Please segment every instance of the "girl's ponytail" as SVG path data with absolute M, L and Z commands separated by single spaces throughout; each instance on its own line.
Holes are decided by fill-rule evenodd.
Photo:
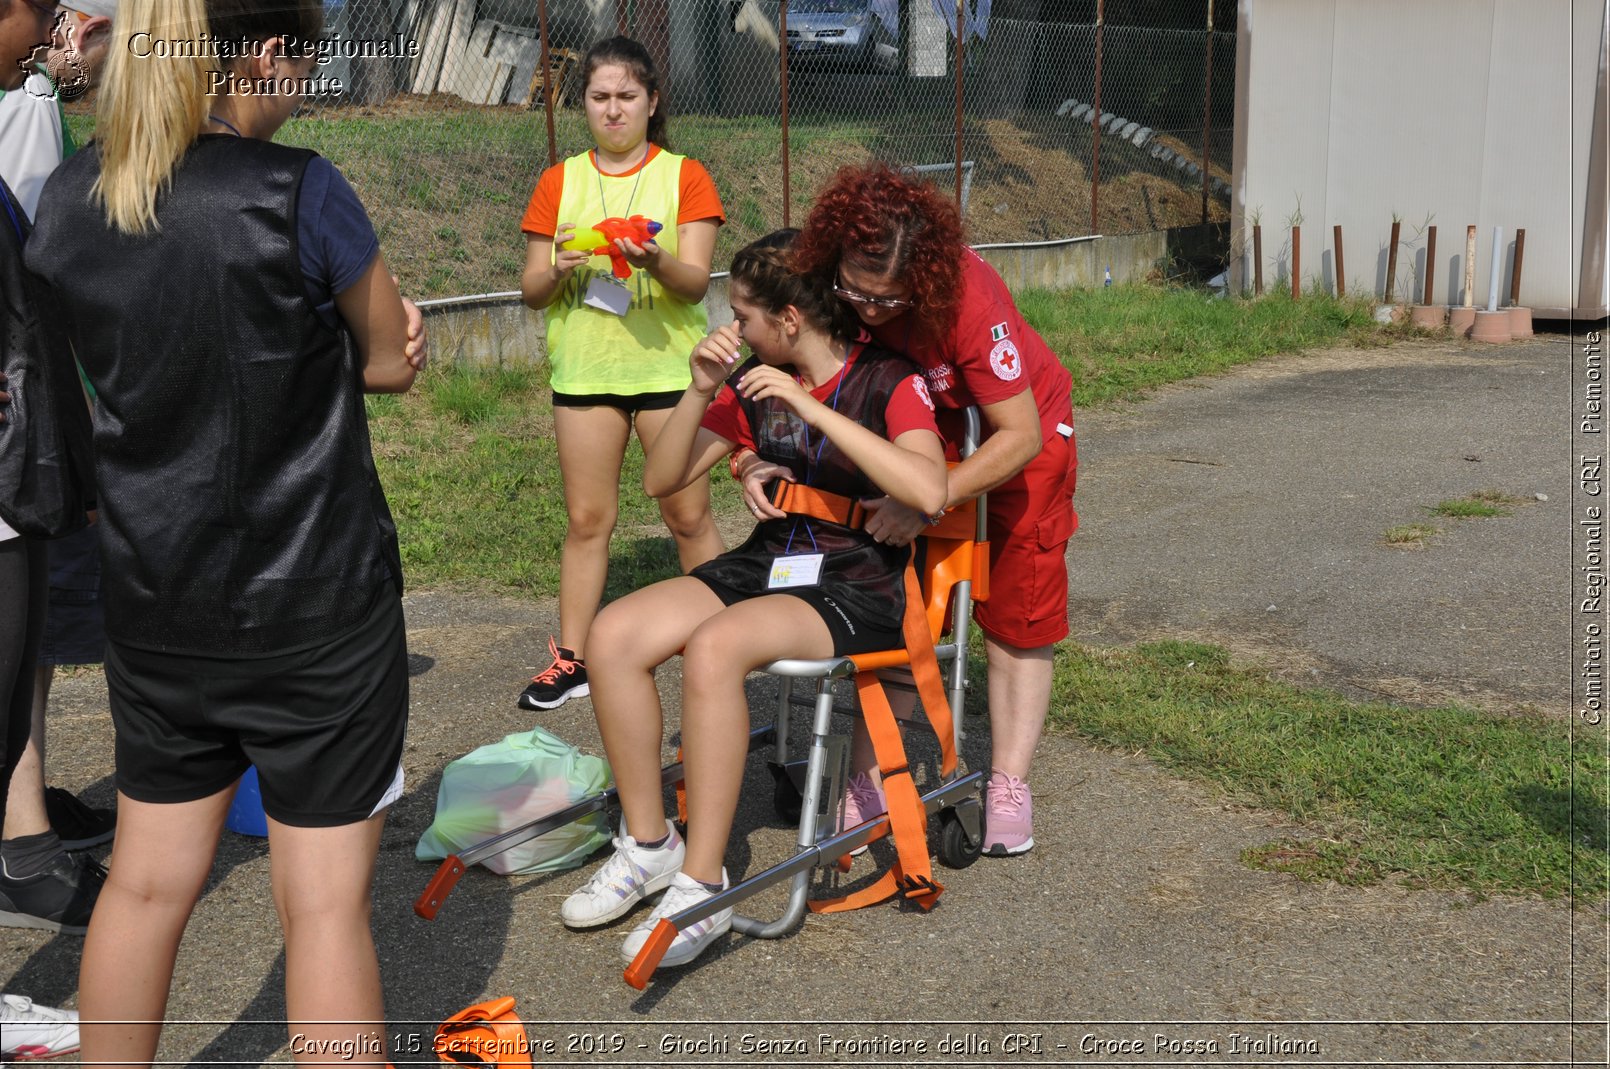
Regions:
M 126 234 L 141 234 L 156 226 L 156 200 L 171 180 L 175 166 L 202 128 L 209 110 L 205 90 L 209 74 L 221 68 L 206 46 L 211 39 L 204 0 L 122 0 L 113 27 L 113 37 L 98 105 L 96 139 L 101 153 L 101 175 L 92 193 L 112 226 Z
M 288 54 L 314 55 L 324 26 L 321 0 L 288 0 L 270 5 L 257 0 L 121 0 L 113 25 L 110 52 L 98 106 L 96 140 L 100 150 L 101 174 L 92 193 L 114 229 L 127 234 L 142 234 L 157 226 L 156 205 L 188 147 L 203 131 L 213 100 L 208 87 L 229 84 L 216 78 L 230 66 L 249 61 L 263 43 L 277 36 L 285 40 Z

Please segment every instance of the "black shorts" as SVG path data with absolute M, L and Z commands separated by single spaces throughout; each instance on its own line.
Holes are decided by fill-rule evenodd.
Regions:
M 630 415 L 640 411 L 664 410 L 674 408 L 686 391 L 677 390 L 626 395 L 608 393 L 596 394 L 568 394 L 555 391 L 553 395 L 553 404 L 557 407 L 588 407 L 601 406 L 619 409 Z
M 304 827 L 338 826 L 365 820 L 401 795 L 401 762 L 408 707 L 408 680 L 403 613 L 399 599 L 389 588 L 380 590 L 364 621 L 328 642 L 292 652 L 253 658 L 169 654 L 108 642 L 105 666 L 116 738 L 116 780 L 119 791 L 140 802 L 175 803 L 204 799 L 225 789 L 253 765 L 257 766 L 264 811 L 281 824 Z
M 702 582 L 727 606 L 768 594 L 783 594 L 799 598 L 812 608 L 823 620 L 831 634 L 835 656 L 843 656 L 903 648 L 905 635 L 869 626 L 865 621 L 854 618 L 840 603 L 819 587 L 796 587 L 756 594 L 743 591 L 704 575 L 694 575 Z
M 45 630 L 37 662 L 44 665 L 77 665 L 102 663 L 106 642 L 100 585 L 99 526 L 91 526 L 45 543 L 49 566 L 49 591 Z

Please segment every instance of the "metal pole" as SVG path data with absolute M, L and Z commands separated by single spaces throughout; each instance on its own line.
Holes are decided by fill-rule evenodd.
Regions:
M 1422 304 L 1430 306 L 1433 302 L 1437 228 L 1433 225 L 1429 227 L 1427 237 L 1426 269 Z
M 1213 0 L 1207 0 L 1206 50 L 1205 55 L 1203 135 L 1202 164 L 1201 221 L 1205 225 L 1209 220 L 1210 162 L 1211 104 L 1213 37 Z
M 1300 277 L 1300 226 L 1293 226 L 1291 230 L 1292 258 L 1291 283 L 1291 294 L 1294 301 L 1300 299 L 1301 286 Z
M 1519 301 L 1524 252 L 1525 236 L 1526 232 L 1524 228 L 1519 228 L 1516 232 L 1515 246 L 1510 301 L 1511 306 L 1519 307 Z
M 963 170 L 962 163 L 963 155 L 964 64 L 966 25 L 966 0 L 956 0 L 955 97 L 955 194 L 958 212 L 962 212 Z
M 1105 0 L 1097 0 L 1095 35 L 1095 65 L 1093 101 L 1091 119 L 1093 140 L 1091 178 L 1091 214 L 1090 233 L 1099 233 L 1098 214 L 1100 171 L 1099 159 L 1101 134 L 1100 119 Z
M 1254 224 L 1253 229 L 1254 264 L 1254 282 L 1255 296 L 1261 296 L 1263 291 L 1263 264 L 1261 230 L 1261 224 Z
M 542 69 L 541 91 L 545 114 L 549 166 L 554 166 L 558 162 L 553 111 L 555 94 L 550 84 L 552 73 L 552 65 L 549 41 L 546 0 L 538 0 L 538 6 L 540 37 L 540 61 Z
M 1490 274 L 1489 296 L 1486 311 L 1491 312 L 1497 311 L 1501 260 L 1501 228 L 1494 226 L 1493 231 L 1493 237 Z
M 1345 297 L 1345 273 L 1343 247 L 1343 235 L 1342 226 L 1338 224 L 1333 227 L 1333 238 L 1335 254 L 1336 284 L 1336 296 Z
M 1383 303 L 1392 304 L 1395 290 L 1395 280 L 1401 225 L 1400 220 L 1394 220 L 1391 226 L 1390 235 L 1390 244 L 1383 297 Z
M 791 226 L 791 185 L 789 128 L 790 102 L 789 64 L 787 36 L 787 0 L 780 0 L 779 7 L 781 116 L 781 151 L 783 194 L 783 227 Z

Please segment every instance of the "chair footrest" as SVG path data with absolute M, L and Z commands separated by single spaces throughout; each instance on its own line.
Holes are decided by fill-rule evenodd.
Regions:
M 887 814 L 882 814 L 864 823 L 823 838 L 811 847 L 801 848 L 791 857 L 735 884 L 728 889 L 701 903 L 696 914 L 691 911 L 685 921 L 680 915 L 670 918 L 679 929 L 721 909 L 731 907 L 764 889 L 809 869 L 830 866 L 852 850 L 871 841 L 884 831 L 888 821 Z M 973 771 L 938 785 L 920 796 L 926 812 L 930 815 L 978 794 L 984 778 L 983 771 Z M 755 929 L 764 926 L 763 921 L 734 915 L 734 927 L 745 934 L 760 935 Z M 775 938 L 785 933 L 775 935 L 762 937 Z

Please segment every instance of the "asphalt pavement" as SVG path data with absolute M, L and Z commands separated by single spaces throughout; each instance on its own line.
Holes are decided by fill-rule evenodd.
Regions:
M 456 1009 L 492 995 L 515 995 L 543 1065 L 1002 1065 L 1224 1063 L 1605 1064 L 1607 922 L 1604 908 L 1413 890 L 1395 883 L 1353 889 L 1249 868 L 1238 859 L 1245 848 L 1310 831 L 1166 775 L 1142 755 L 1099 750 L 1065 734 L 1046 738 L 1033 774 L 1037 849 L 1024 857 L 935 872 L 948 890 L 928 915 L 887 906 L 807 920 L 795 934 L 772 942 L 731 935 L 691 968 L 664 972 L 641 994 L 622 982 L 619 946 L 629 925 L 576 934 L 559 925 L 557 905 L 586 872 L 511 878 L 470 871 L 433 922 L 411 911 L 434 866 L 413 860 L 445 761 L 538 721 L 591 753 L 600 750 L 586 700 L 534 717 L 513 704 L 556 622 L 554 605 L 422 590 L 407 597 L 414 694 L 405 795 L 388 820 L 376 884 L 375 921 L 397 1063 L 428 1063 L 428 1029 Z M 1422 704 L 1450 700 L 1563 716 L 1569 697 L 1570 347 L 1556 338 L 1492 348 L 1437 342 L 1282 358 L 1079 418 L 1081 530 L 1071 544 L 1073 638 L 1115 645 L 1165 635 L 1217 642 L 1280 677 Z M 162 1055 L 176 1065 L 287 1062 L 281 954 L 262 841 L 226 832 L 217 868 L 182 946 Z M 49 733 L 52 781 L 110 801 L 111 731 L 99 673 L 60 680 Z M 6 990 L 73 1005 L 80 939 L 0 929 L 0 973 Z M 792 835 L 771 816 L 769 775 L 754 761 L 728 860 L 736 876 L 786 856 Z M 1516 499 L 1511 516 L 1455 522 L 1429 516 L 1437 502 L 1491 488 Z M 1441 528 L 1421 550 L 1387 547 L 1386 529 L 1421 521 Z M 986 759 L 987 727 L 973 719 L 963 757 L 976 767 Z M 661 674 L 674 731 L 675 670 Z M 780 909 L 780 895 L 764 893 L 752 912 Z M 768 709 L 766 683 L 754 682 L 756 710 Z M 874 871 L 862 858 L 848 880 Z

